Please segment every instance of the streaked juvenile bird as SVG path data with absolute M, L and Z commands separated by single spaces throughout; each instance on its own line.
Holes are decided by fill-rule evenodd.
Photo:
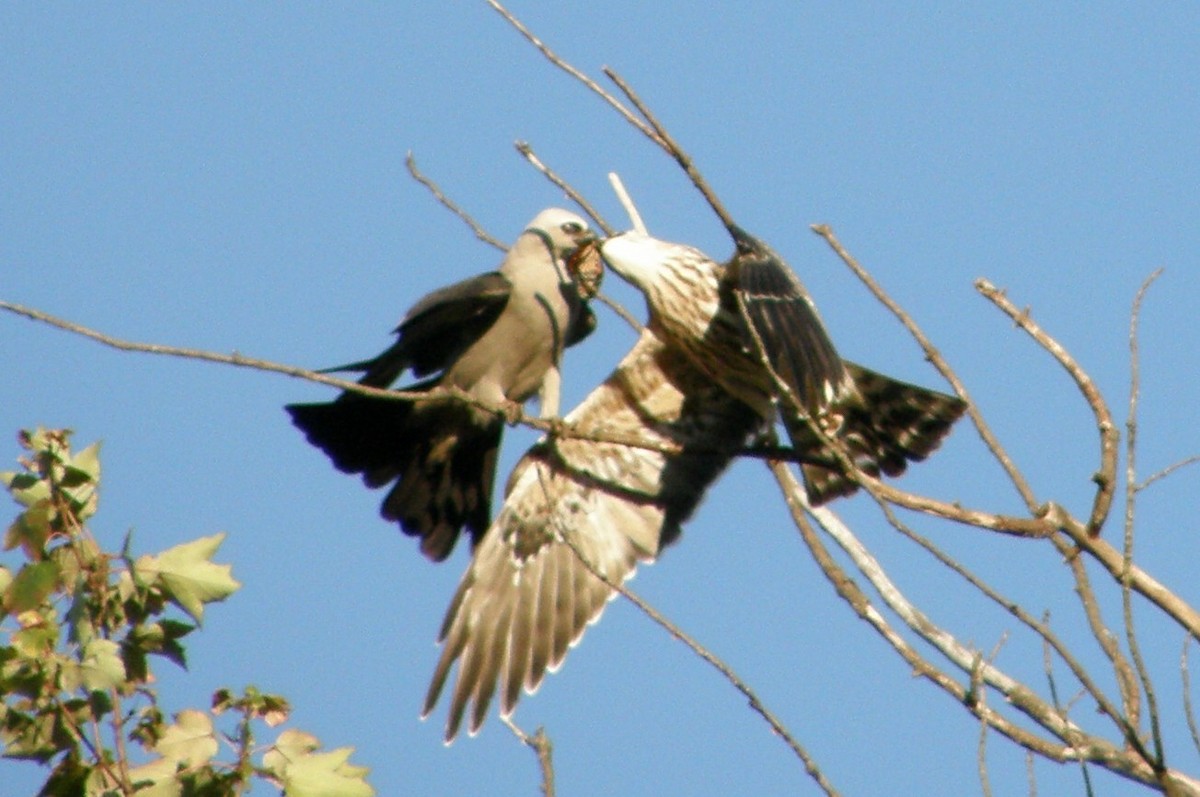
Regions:
M 687 350 L 700 368 L 768 421 L 780 417 L 801 463 L 808 496 L 814 506 L 859 489 L 839 460 L 842 455 L 870 476 L 902 474 L 909 461 L 921 461 L 935 449 L 967 406 L 958 398 L 893 379 L 841 358 L 824 328 L 812 299 L 792 270 L 768 245 L 738 228 L 734 229 L 736 252 L 726 264 L 719 264 L 692 247 L 660 241 L 633 231 L 606 241 L 602 253 L 613 270 L 647 295 L 651 326 L 661 330 L 664 337 Z M 840 443 L 841 452 L 830 451 L 812 425 Z M 790 398 L 762 365 L 763 353 Z
M 363 372 L 359 384 L 388 388 L 407 370 L 422 381 L 402 389 L 427 393 L 441 386 L 457 387 L 474 398 L 494 404 L 522 403 L 539 392 L 542 416 L 558 415 L 562 350 L 589 335 L 596 323 L 587 301 L 596 290 L 599 274 L 593 271 L 574 279 L 583 255 L 596 247 L 596 237 L 582 218 L 563 209 L 542 210 L 527 226 L 496 269 L 429 293 L 412 306 L 396 329 L 397 341 L 377 357 L 328 370 Z M 420 538 L 421 551 L 433 561 L 446 559 L 464 527 L 475 544 L 487 530 L 498 449 L 503 428 L 502 418 L 444 395 L 410 402 L 344 392 L 333 402 L 287 405 L 294 424 L 344 472 L 360 474 L 368 488 L 390 487 L 380 507 L 384 518 L 397 521 L 406 534 Z
M 651 562 L 674 540 L 713 482 L 744 446 L 776 417 L 777 406 L 806 462 L 803 466 L 809 493 L 816 503 L 853 490 L 857 486 L 793 407 L 785 406 L 744 319 L 748 318 L 781 380 L 828 434 L 836 436 L 857 465 L 870 472 L 899 473 L 907 461 L 929 455 L 965 408 L 959 399 L 893 380 L 839 359 L 799 281 L 767 246 L 741 233 L 733 260 L 721 265 L 694 248 L 629 233 L 606 240 L 602 248 L 607 265 L 646 294 L 650 320 L 638 341 L 606 381 L 563 419 L 584 435 L 546 438 L 530 449 L 515 467 L 506 500 L 480 543 L 445 616 L 438 639 L 443 646 L 422 710 L 427 717 L 450 685 L 445 739 L 453 741 L 466 719 L 468 732 L 477 732 L 497 694 L 502 717 L 511 715 L 522 691 L 533 692 L 558 666 L 615 593 L 607 582 L 623 584 L 640 562 Z

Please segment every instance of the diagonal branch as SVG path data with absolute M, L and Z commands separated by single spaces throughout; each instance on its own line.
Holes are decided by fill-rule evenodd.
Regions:
M 493 246 L 503 252 L 508 251 L 508 246 L 482 228 L 475 219 L 445 195 L 438 185 L 420 171 L 417 166 L 413 153 L 409 151 L 406 157 L 406 166 L 411 176 L 430 191 L 436 200 L 467 224 L 478 239 Z
M 567 196 L 588 214 L 606 234 L 611 237 L 614 233 L 614 228 L 608 223 L 594 206 L 576 189 L 568 183 L 553 170 L 546 166 L 534 152 L 530 144 L 524 141 L 517 141 L 514 145 L 517 151 L 536 169 L 555 185 L 565 192 Z
M 1006 314 L 1059 362 L 1074 381 L 1094 414 L 1100 435 L 1100 469 L 1091 477 L 1098 487 L 1087 526 L 1088 533 L 1093 536 L 1098 535 L 1110 512 L 1117 482 L 1117 445 L 1119 437 L 1111 412 L 1092 379 L 1066 350 L 1034 321 L 1027 310 L 1018 310 L 1002 291 L 986 280 L 980 278 L 975 284 L 977 290 Z
M 929 361 L 949 383 L 956 394 L 967 403 L 967 412 L 980 437 L 1004 470 L 1032 514 L 1038 514 L 1038 502 L 1029 484 L 986 422 L 958 376 L 907 312 L 885 292 L 879 284 L 857 261 L 840 242 L 829 225 L 812 225 L 813 231 L 822 238 L 868 289 L 901 323 L 915 339 Z

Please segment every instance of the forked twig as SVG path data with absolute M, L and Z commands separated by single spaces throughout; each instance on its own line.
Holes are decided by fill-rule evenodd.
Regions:
M 1092 477 L 1098 488 L 1087 525 L 1087 532 L 1093 536 L 1098 535 L 1110 511 L 1117 484 L 1117 446 L 1119 437 L 1110 409 L 1092 379 L 1066 350 L 1034 321 L 1027 310 L 1018 310 L 1002 291 L 986 280 L 976 280 L 975 286 L 979 293 L 992 302 L 1025 331 L 1063 367 L 1072 378 L 1094 414 L 1100 434 L 1100 468 Z

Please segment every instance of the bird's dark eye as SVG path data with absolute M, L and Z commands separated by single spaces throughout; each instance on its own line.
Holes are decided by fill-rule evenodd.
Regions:
M 573 221 L 569 221 L 562 224 L 561 227 L 562 231 L 570 235 L 575 235 L 584 231 L 583 225 L 578 222 Z

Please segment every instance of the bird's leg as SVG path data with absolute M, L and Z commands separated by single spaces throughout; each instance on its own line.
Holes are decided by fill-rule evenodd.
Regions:
M 560 408 L 561 392 L 561 372 L 557 365 L 552 365 L 548 370 L 543 378 L 539 392 L 540 418 L 553 418 L 558 416 Z

